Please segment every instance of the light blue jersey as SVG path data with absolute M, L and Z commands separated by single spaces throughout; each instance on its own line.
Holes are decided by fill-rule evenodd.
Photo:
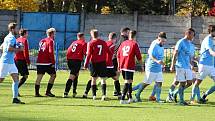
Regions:
M 152 56 L 158 60 L 163 60 L 164 58 L 164 47 L 162 47 L 154 41 L 153 41 L 150 46 L 149 50 L 148 51 L 149 56 Z M 159 64 L 154 61 L 149 57 L 148 58 L 146 64 L 146 70 L 152 72 L 157 73 L 162 72 L 162 65 Z
M 8 50 L 10 46 L 15 47 L 16 43 L 16 39 L 12 33 L 9 33 L 4 39 L 3 46 L 3 50 L 2 55 L 0 59 L 0 63 L 14 64 L 14 54 L 16 53 L 12 52 L 8 51 Z
M 208 37 L 204 37 L 206 38 L 202 41 L 200 53 L 200 57 L 199 64 L 207 65 L 209 66 L 214 65 L 214 57 L 210 54 L 209 49 L 215 50 L 213 48 L 213 37 L 212 39 L 211 35 L 206 36 Z
M 176 68 L 179 68 L 190 69 L 190 41 L 184 38 L 181 39 L 176 43 L 175 50 L 178 50 L 178 54 L 176 58 Z
M 191 41 L 190 43 L 190 58 L 196 57 L 195 56 L 195 46 Z

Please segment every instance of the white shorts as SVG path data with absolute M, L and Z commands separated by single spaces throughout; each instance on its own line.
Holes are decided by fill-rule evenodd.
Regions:
M 198 73 L 199 71 L 199 74 L 198 79 L 202 80 L 206 78 L 208 76 L 214 80 L 215 82 L 214 77 L 215 79 L 215 68 L 212 66 L 210 66 L 199 64 L 198 68 L 199 67 Z
M 192 71 L 191 69 L 177 68 L 176 69 L 176 80 L 180 82 L 186 82 L 188 80 L 193 80 L 193 76 Z
M 145 73 L 145 77 L 143 81 L 143 82 L 147 84 L 151 84 L 153 81 L 158 82 L 163 82 L 164 80 L 163 81 L 163 76 L 162 72 L 155 73 L 153 72 L 146 71 Z
M 17 73 L 18 75 L 18 71 L 16 65 L 14 64 L 0 63 L 0 78 L 4 78 L 9 74 Z

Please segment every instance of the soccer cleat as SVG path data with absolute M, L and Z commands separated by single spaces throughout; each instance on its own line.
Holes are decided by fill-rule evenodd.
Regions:
M 73 98 L 75 98 L 77 94 L 77 92 L 74 92 L 73 94 Z
M 149 99 L 149 101 L 156 101 L 156 97 L 154 96 L 150 96 Z
M 69 97 L 67 93 L 64 93 L 63 96 L 63 98 L 68 98 Z
M 39 94 L 35 94 L 35 97 L 43 97 L 43 96 Z
M 172 94 L 169 94 L 166 100 L 166 102 L 172 103 L 174 101 L 173 98 Z
M 106 96 L 104 94 L 101 99 L 101 101 L 105 101 L 106 100 Z
M 55 95 L 50 92 L 46 92 L 45 95 L 49 97 L 55 97 Z
M 128 104 L 128 101 L 122 100 L 120 100 L 120 104 Z
M 87 94 L 83 94 L 82 98 L 87 98 Z
M 209 100 L 201 98 L 198 102 L 201 104 L 207 104 L 205 103 Z
M 131 98 L 129 98 L 127 102 L 128 104 L 136 102 Z
M 15 104 L 26 104 L 17 98 L 13 98 L 13 99 L 12 103 Z
M 18 93 L 18 97 L 23 97 L 19 94 L 21 93 Z
M 165 103 L 165 101 L 159 100 L 160 101 L 155 101 L 158 103 Z
M 190 105 L 186 102 L 184 100 L 183 102 L 179 102 L 179 105 L 184 106 Z
M 114 91 L 113 96 L 118 96 L 118 92 Z
M 96 96 L 93 96 L 93 100 L 96 100 Z

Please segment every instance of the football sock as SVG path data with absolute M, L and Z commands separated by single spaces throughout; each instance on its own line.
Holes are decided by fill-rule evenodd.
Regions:
M 139 84 L 133 87 L 132 90 L 134 91 L 139 89 L 139 88 L 142 84 L 143 83 L 139 83 Z
M 106 84 L 102 84 L 102 95 L 106 95 Z
M 18 88 L 19 87 L 24 84 L 27 79 L 24 77 L 22 77 L 19 82 Z
M 204 99 L 209 95 L 212 94 L 215 90 L 215 85 L 213 86 L 208 90 L 206 92 L 203 96 L 203 100 Z
M 182 86 L 180 86 L 178 90 L 180 101 L 180 102 L 184 102 L 184 87 Z
M 85 90 L 85 94 L 89 94 L 87 93 L 90 91 L 91 85 L 91 81 L 93 80 L 89 80 L 88 82 Z
M 92 92 L 93 96 L 96 96 L 96 85 L 92 85 Z
M 73 81 L 70 79 L 68 79 L 66 83 L 66 85 L 64 93 L 68 94 L 71 88 L 72 84 Z
M 140 86 L 139 84 L 139 88 L 136 94 L 137 97 L 140 97 L 141 92 L 144 90 L 144 84 L 142 82 Z
M 155 96 L 156 92 L 157 84 L 156 85 L 155 83 L 152 91 L 151 96 Z
M 49 83 L 48 83 L 46 92 L 49 93 L 50 93 L 53 86 L 53 84 Z
M 114 81 L 114 84 L 116 92 L 119 94 L 121 90 L 120 88 L 120 84 L 119 80 L 115 80 L 117 81 Z
M 173 92 L 175 89 L 175 85 L 171 85 L 171 86 L 169 90 L 169 95 L 173 94 Z
M 132 83 L 129 83 L 128 90 L 128 96 L 131 100 L 132 98 Z
M 78 77 L 76 77 L 73 82 L 73 93 L 76 93 L 78 81 Z
M 160 86 L 156 86 L 156 101 L 160 101 L 161 88 Z
M 39 93 L 40 85 L 36 85 L 35 83 L 35 95 L 39 95 Z
M 121 100 L 125 100 L 125 97 L 128 91 L 129 85 L 128 83 L 125 83 L 124 86 L 122 93 Z
M 18 87 L 19 81 L 14 81 L 16 82 L 13 82 L 12 86 L 13 98 L 17 98 L 18 96 L 19 91 L 18 93 Z

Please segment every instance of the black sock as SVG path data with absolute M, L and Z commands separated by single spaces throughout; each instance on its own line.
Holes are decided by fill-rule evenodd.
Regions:
M 22 85 L 24 84 L 27 79 L 24 77 L 22 77 L 19 82 L 18 88 Z
M 66 85 L 65 89 L 64 94 L 68 94 L 71 88 L 72 84 L 72 80 L 70 79 L 68 79 Z
M 205 100 L 207 96 L 206 94 L 205 94 L 201 97 Z
M 53 86 L 53 84 L 49 83 L 48 82 L 46 93 L 50 93 Z
M 105 95 L 106 95 L 106 84 L 102 84 L 102 94 Z
M 129 83 L 128 92 L 128 98 L 132 99 L 132 83 Z
M 91 86 L 91 81 L 93 80 L 89 80 L 86 87 L 85 92 L 85 94 L 88 94 L 89 90 L 90 92 Z
M 120 88 L 120 85 L 119 80 L 115 81 L 114 82 L 115 90 L 119 95 L 121 90 Z
M 79 77 L 76 77 L 73 82 L 73 93 L 77 93 L 76 90 L 77 90 L 78 78 Z
M 121 100 L 125 100 L 125 97 L 128 91 L 129 84 L 127 83 L 125 83 L 122 94 L 121 99 Z
M 40 85 L 36 85 L 35 83 L 35 95 L 39 95 L 39 93 Z
M 96 96 L 96 85 L 92 85 L 92 92 L 93 96 Z

